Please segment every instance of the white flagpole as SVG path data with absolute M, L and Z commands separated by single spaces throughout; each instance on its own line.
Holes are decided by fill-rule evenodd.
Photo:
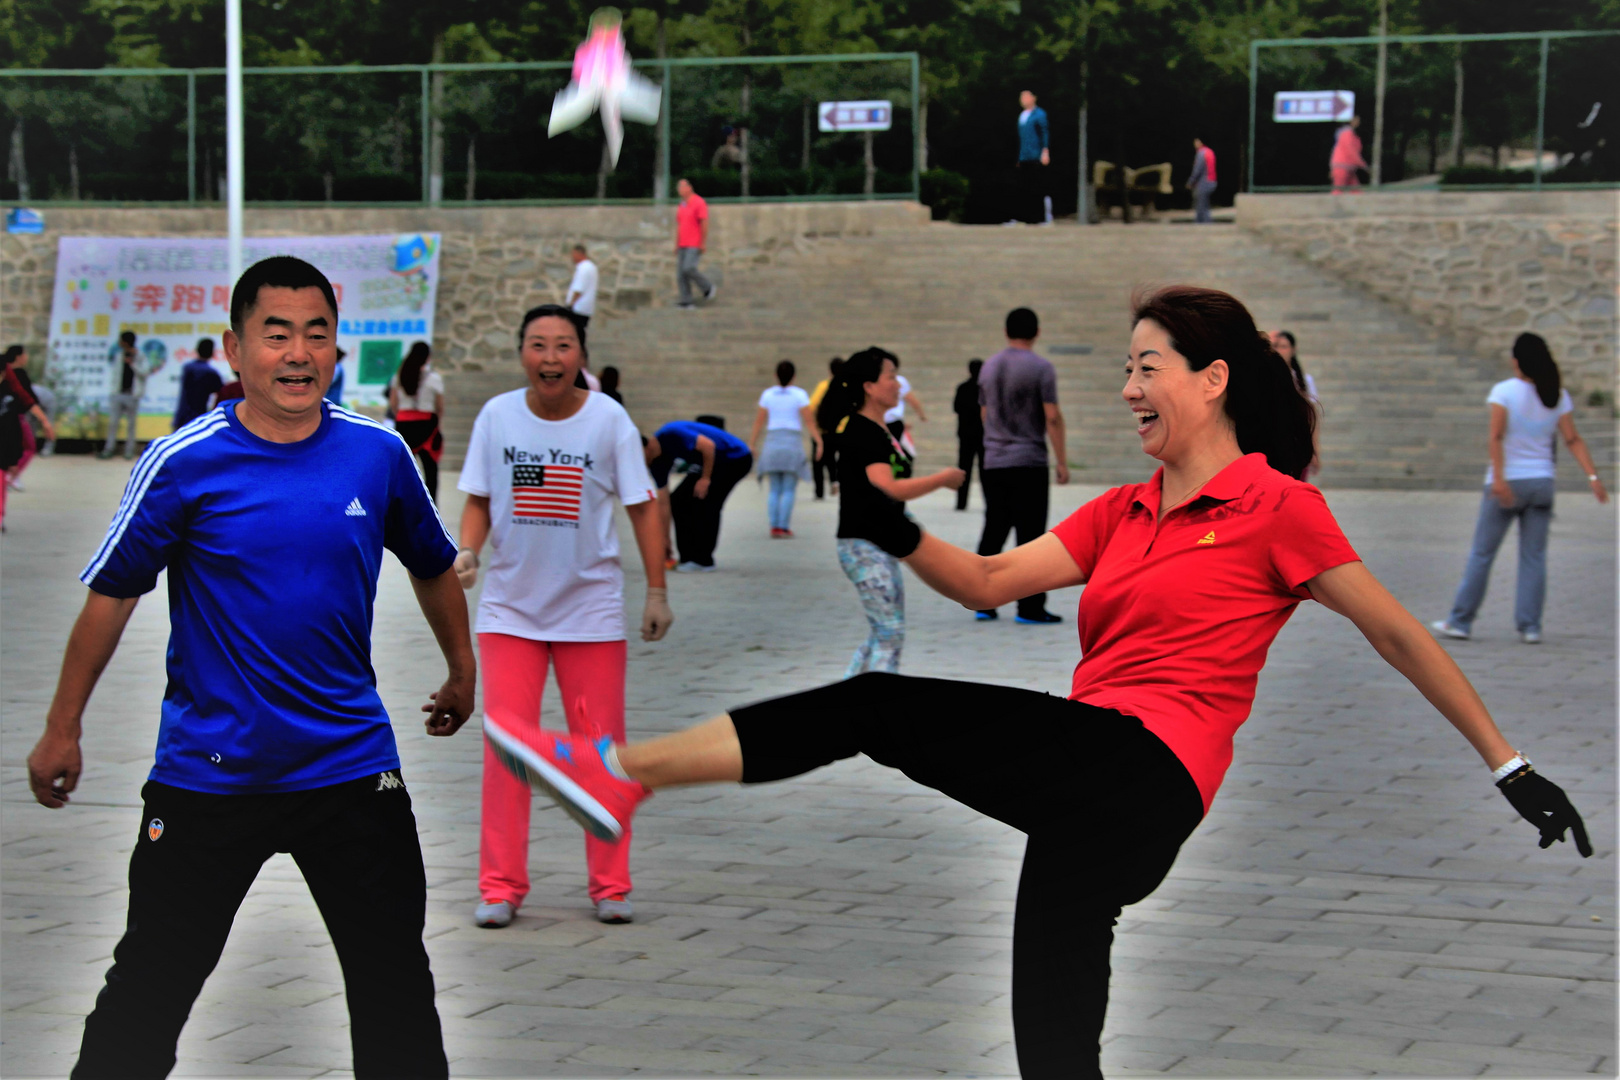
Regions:
M 226 120 L 228 204 L 228 256 L 230 281 L 233 288 L 243 269 L 242 237 L 243 233 L 244 169 L 240 0 L 226 0 Z

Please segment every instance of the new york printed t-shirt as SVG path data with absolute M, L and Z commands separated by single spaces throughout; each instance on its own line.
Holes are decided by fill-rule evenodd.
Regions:
M 778 386 L 765 389 L 757 404 L 768 412 L 767 430 L 784 430 L 801 431 L 803 427 L 801 412 L 811 404 L 810 395 L 799 386 Z
M 166 659 L 168 680 L 151 780 L 190 790 L 224 794 L 296 791 L 340 783 L 399 767 L 390 720 L 378 695 L 370 659 L 373 605 L 385 547 L 417 578 L 435 578 L 450 568 L 457 551 L 398 435 L 367 418 L 324 402 L 321 425 L 311 437 L 289 445 L 262 440 L 240 424 L 234 402 L 217 407 L 172 434 L 152 442 L 135 466 L 106 538 L 79 578 L 96 593 L 119 598 L 143 596 L 167 568 L 171 632 Z
M 1271 469 L 1261 453 L 1239 458 L 1206 484 L 1200 496 L 1156 523 L 1163 470 L 1146 483 L 1114 488 L 1081 507 L 1052 530 L 1086 576 L 1077 619 L 1082 656 L 1074 675 L 1069 698 L 1136 717 L 1175 753 L 1197 785 L 1207 810 L 1231 762 L 1233 735 L 1251 713 L 1258 674 L 1273 640 L 1301 601 L 1312 598 L 1304 584 L 1324 571 L 1359 559 L 1316 488 Z
M 1559 419 L 1574 410 L 1568 390 L 1561 389 L 1556 405 L 1550 408 L 1543 404 L 1533 383 L 1516 377 L 1496 383 L 1487 396 L 1488 405 L 1499 405 L 1507 409 L 1507 425 L 1503 440 L 1504 478 L 1509 480 L 1556 478 L 1555 441 Z M 1488 464 L 1484 482 L 1488 485 L 1494 482 L 1494 469 Z
M 490 498 L 492 550 L 476 617 L 476 632 L 505 634 L 532 640 L 577 642 L 625 640 L 623 580 L 612 500 L 631 506 L 654 498 L 654 487 L 645 463 L 639 434 L 622 406 L 605 395 L 593 392 L 575 415 L 559 421 L 543 420 L 529 409 L 524 388 L 496 396 L 484 405 L 475 422 L 458 487 L 463 492 Z

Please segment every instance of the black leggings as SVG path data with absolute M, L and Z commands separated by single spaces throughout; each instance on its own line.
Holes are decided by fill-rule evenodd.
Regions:
M 1025 1078 L 1100 1077 L 1099 1045 L 1107 1004 L 1113 927 L 1122 907 L 1142 900 L 1158 886 L 1205 811 L 1196 785 L 1175 755 L 1135 717 L 1038 692 L 966 682 L 867 673 L 845 681 L 731 711 L 743 757 L 744 784 L 788 778 L 860 753 L 1028 834 L 1014 923 L 1012 1009 L 1019 1069 Z

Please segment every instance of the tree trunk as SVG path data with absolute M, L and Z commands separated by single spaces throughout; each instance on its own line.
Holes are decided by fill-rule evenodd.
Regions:
M 1431 121 L 1428 132 L 1428 165 L 1425 173 L 1435 175 L 1438 158 L 1438 118 L 1434 117 Z
M 1077 222 L 1081 225 L 1091 224 L 1091 208 L 1092 204 L 1088 136 L 1088 98 L 1089 64 L 1083 52 L 1080 67 L 1080 105 L 1078 117 L 1078 179 Z
M 1454 62 L 1454 78 L 1455 84 L 1452 123 L 1452 149 L 1453 165 L 1459 167 L 1464 164 L 1464 69 L 1460 44 Z
M 660 116 L 660 130 L 656 145 L 654 167 L 654 200 L 660 204 L 668 200 L 668 188 L 666 180 L 668 165 L 665 159 L 665 147 L 662 131 L 663 120 Z M 667 55 L 666 20 L 663 8 L 659 8 L 656 13 L 655 52 L 658 59 L 665 59 Z M 661 109 L 667 110 L 672 107 L 671 88 L 666 81 L 663 87 Z M 669 74 L 670 69 L 663 69 L 665 75 Z
M 597 178 L 596 197 L 599 202 L 605 200 L 607 191 L 607 178 L 611 168 L 610 154 L 608 146 L 604 140 L 600 158 Z
M 204 146 L 203 191 L 205 199 L 210 197 L 210 193 L 214 190 L 211 146 Z
M 329 171 L 322 173 L 322 178 L 324 193 L 324 200 L 328 203 L 334 202 L 334 175 Z
M 76 145 L 69 145 L 69 163 L 70 197 L 73 201 L 78 201 L 81 197 L 80 176 Z
M 1131 220 L 1130 195 L 1129 186 L 1126 179 L 1126 156 L 1125 133 L 1126 124 L 1122 123 L 1120 135 L 1118 157 L 1118 181 L 1122 218 L 1122 223 L 1129 224 Z
M 807 99 L 802 102 L 802 134 L 801 169 L 808 176 L 811 165 L 811 120 L 813 108 L 812 103 Z
M 440 204 L 443 198 L 444 176 L 444 128 L 443 121 L 445 72 L 434 70 L 430 77 L 430 151 L 429 202 L 434 205 Z M 436 64 L 444 62 L 444 30 L 440 29 L 435 32 L 432 47 L 432 61 Z
M 916 112 L 916 154 L 919 173 L 929 170 L 927 130 L 928 100 L 925 85 L 919 85 L 919 100 Z
M 14 126 L 11 138 L 7 178 L 15 183 L 17 188 L 17 197 L 19 201 L 29 201 L 31 194 L 24 153 L 24 132 L 23 121 L 18 120 Z
M 864 193 L 867 198 L 871 198 L 875 191 L 875 166 L 873 150 L 874 146 L 874 133 L 870 130 L 863 132 L 864 138 L 864 162 L 865 168 Z
M 465 199 L 468 203 L 475 201 L 476 183 L 476 133 L 469 138 L 466 156 L 466 164 Z
M 1387 80 L 1387 16 L 1388 0 L 1380 0 L 1379 33 L 1375 87 L 1375 108 L 1373 142 L 1370 172 L 1371 186 L 1378 187 L 1382 182 L 1382 156 L 1384 136 L 1384 110 Z

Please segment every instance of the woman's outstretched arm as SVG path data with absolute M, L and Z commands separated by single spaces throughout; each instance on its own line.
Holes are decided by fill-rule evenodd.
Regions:
M 1351 620 L 1385 661 L 1407 678 L 1442 715 L 1470 742 L 1493 771 L 1513 757 L 1516 752 L 1497 727 L 1478 694 L 1454 660 L 1360 561 L 1348 563 L 1324 572 L 1306 583 L 1316 601 Z
M 925 533 L 917 549 L 903 560 L 934 590 L 972 610 L 987 610 L 1034 594 L 1085 583 L 1086 578 L 1060 540 L 1050 532 L 1030 542 L 994 556 L 980 556 Z

